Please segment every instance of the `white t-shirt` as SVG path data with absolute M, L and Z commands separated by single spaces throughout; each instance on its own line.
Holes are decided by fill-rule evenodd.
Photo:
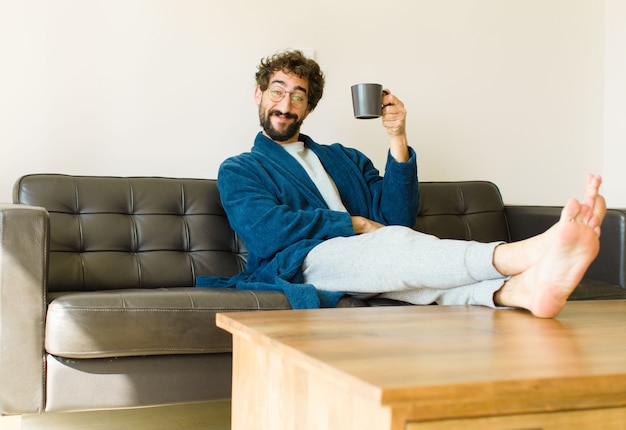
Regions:
M 296 142 L 281 145 L 288 153 L 294 157 L 305 170 L 318 189 L 328 206 L 330 210 L 348 212 L 342 202 L 336 185 L 332 179 L 327 173 L 319 159 L 315 153 L 305 146 L 303 142 Z

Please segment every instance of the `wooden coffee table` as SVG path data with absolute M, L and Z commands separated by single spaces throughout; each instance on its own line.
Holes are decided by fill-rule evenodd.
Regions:
M 233 334 L 233 367 L 232 430 L 289 430 L 412 429 L 513 428 L 624 429 L 626 425 L 626 301 L 570 302 L 556 319 L 544 320 L 518 310 L 494 310 L 482 307 L 425 306 L 273 311 L 219 314 L 217 325 Z

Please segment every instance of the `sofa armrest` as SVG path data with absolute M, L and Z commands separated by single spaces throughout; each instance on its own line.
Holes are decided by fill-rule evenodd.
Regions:
M 42 208 L 11 204 L 0 204 L 0 410 L 1 414 L 42 413 L 45 396 L 44 328 L 46 308 L 46 292 L 49 238 L 49 219 L 47 211 Z
M 600 251 L 597 257 L 588 270 L 585 276 L 585 280 L 598 281 L 616 286 L 626 290 L 626 211 L 619 209 L 609 209 L 603 222 L 600 240 Z M 512 241 L 522 240 L 540 233 L 546 230 L 560 218 L 561 207 L 534 206 L 504 206 L 509 226 Z

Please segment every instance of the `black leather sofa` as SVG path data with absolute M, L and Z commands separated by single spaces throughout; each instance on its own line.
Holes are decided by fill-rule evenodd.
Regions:
M 215 326 L 215 313 L 232 311 L 289 309 L 288 301 L 281 292 L 194 288 L 194 279 L 201 275 L 234 275 L 246 265 L 246 248 L 231 228 L 222 209 L 215 180 L 147 177 L 96 177 L 38 174 L 21 177 L 14 186 L 14 204 L 0 204 L 0 413 L 15 414 L 136 407 L 229 398 L 231 384 L 231 336 Z M 442 237 L 483 241 L 518 240 L 543 231 L 558 219 L 560 207 L 504 206 L 498 187 L 488 182 L 435 182 L 420 184 L 421 206 L 415 229 Z M 626 298 L 626 212 L 609 209 L 605 222 L 600 254 L 570 299 Z M 366 301 L 345 297 L 337 306 L 366 306 L 400 304 L 375 298 Z

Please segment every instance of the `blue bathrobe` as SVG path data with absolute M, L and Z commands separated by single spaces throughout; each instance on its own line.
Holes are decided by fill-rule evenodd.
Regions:
M 228 159 L 221 164 L 218 175 L 218 186 L 222 202 L 232 228 L 241 236 L 249 251 L 246 270 L 233 277 L 198 277 L 196 285 L 202 287 L 233 287 L 245 289 L 278 290 L 285 292 L 293 308 L 333 307 L 343 293 L 318 291 L 311 285 L 303 284 L 301 265 L 310 250 L 327 239 L 342 236 L 354 236 L 350 215 L 358 215 L 385 225 L 413 226 L 417 215 L 419 200 L 416 157 L 412 148 L 410 161 L 403 163 L 396 162 L 389 154 L 383 178 L 368 158 L 360 152 L 338 144 L 328 145 L 318 144 L 302 133 L 298 138 L 316 154 L 337 187 L 343 203 L 349 213 L 330 210 L 316 187 L 300 164 L 277 143 L 259 133 L 251 151 Z

